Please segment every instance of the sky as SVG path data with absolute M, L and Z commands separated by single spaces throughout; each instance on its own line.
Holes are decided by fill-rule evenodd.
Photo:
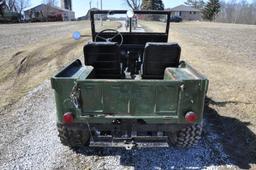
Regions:
M 76 17 L 84 16 L 87 12 L 90 7 L 89 6 L 89 2 L 92 1 L 92 7 L 96 7 L 97 9 L 97 1 L 100 8 L 100 0 L 72 0 L 73 10 L 75 13 Z M 128 9 L 128 7 L 125 3 L 124 0 L 102 0 L 103 2 L 103 9 Z M 186 0 L 163 0 L 166 9 L 167 8 L 171 8 L 179 5 L 184 3 Z M 38 5 L 42 3 L 42 0 L 31 0 L 31 6 L 33 6 Z

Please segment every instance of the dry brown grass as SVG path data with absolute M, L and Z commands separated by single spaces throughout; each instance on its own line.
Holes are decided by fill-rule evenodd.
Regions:
M 220 111 L 220 114 L 227 115 L 233 117 L 238 117 L 244 120 L 249 120 L 256 117 L 256 91 L 255 93 L 256 86 L 256 69 L 254 69 L 256 62 L 256 49 L 254 48 L 256 45 L 256 26 L 226 24 L 214 23 L 188 23 L 183 24 L 174 24 L 170 37 L 171 41 L 176 41 L 180 43 L 182 47 L 182 58 L 190 62 L 208 77 L 210 81 L 208 96 L 217 101 L 224 101 L 230 103 L 223 107 L 216 107 L 216 109 Z M 256 125 L 255 121 L 252 122 Z
M 23 47 L 14 49 L 9 52 L 2 54 L 0 64 L 0 90 L 1 94 L 0 103 L 0 108 L 4 109 L 5 107 L 14 103 L 21 97 L 34 88 L 40 84 L 45 80 L 50 78 L 53 74 L 63 67 L 68 63 L 78 58 L 82 59 L 83 51 L 83 47 L 86 42 L 90 40 L 90 26 L 89 22 L 81 22 L 85 25 L 82 28 L 80 22 L 75 23 L 71 22 L 70 24 L 74 24 L 74 31 L 80 31 L 84 35 L 88 36 L 78 41 L 73 40 L 70 33 L 63 36 L 51 38 L 51 36 L 45 37 L 40 41 L 33 44 L 25 45 Z M 109 27 L 116 28 L 121 24 L 115 23 L 106 23 L 105 27 Z M 50 25 L 53 23 L 47 23 Z
M 206 108 L 207 115 L 213 116 L 217 119 L 213 126 L 221 129 L 218 133 L 224 137 L 222 138 L 224 150 L 240 168 L 256 168 L 256 111 L 256 71 L 255 67 L 256 63 L 256 26 L 215 23 L 194 22 L 187 22 L 183 23 L 171 24 L 171 29 L 169 41 L 174 42 L 178 42 L 182 48 L 182 55 L 181 59 L 187 61 L 195 68 L 207 76 L 210 82 L 207 96 L 210 98 Z M 148 29 L 161 29 L 165 25 L 158 23 L 152 23 L 144 23 Z
M 182 48 L 182 59 L 192 64 L 197 69 L 208 77 L 210 81 L 208 96 L 217 101 L 225 101 L 230 103 L 226 106 L 217 108 L 224 115 L 228 115 L 234 117 L 238 116 L 246 120 L 256 117 L 256 91 L 255 93 L 256 85 L 256 71 L 255 67 L 256 61 L 256 26 L 228 24 L 201 22 L 184 22 L 186 23 L 171 24 L 171 29 L 169 39 L 172 42 L 178 42 Z M 151 23 L 144 23 L 147 29 L 161 30 L 166 25 L 159 23 L 149 22 Z

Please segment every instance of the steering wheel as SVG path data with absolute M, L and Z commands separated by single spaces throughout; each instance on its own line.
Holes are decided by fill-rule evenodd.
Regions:
M 100 39 L 105 41 L 106 42 L 113 42 L 113 39 L 119 36 L 120 38 L 120 42 L 117 42 L 120 47 L 123 43 L 123 35 L 118 31 L 114 29 L 104 29 L 95 36 L 95 41 L 98 42 L 96 41 Z M 101 35 L 106 32 L 113 32 L 115 33 L 114 36 L 110 37 L 111 38 L 106 38 Z

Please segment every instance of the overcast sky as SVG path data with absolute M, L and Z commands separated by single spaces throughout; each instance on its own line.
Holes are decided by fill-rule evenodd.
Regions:
M 72 2 L 73 6 L 73 10 L 75 13 L 76 17 L 84 16 L 89 8 L 89 4 L 90 0 L 73 0 Z M 102 0 L 103 2 L 103 9 L 128 9 L 127 5 L 124 2 L 124 0 Z M 187 0 L 163 0 L 166 9 L 167 8 L 174 7 L 178 5 L 182 4 Z M 42 1 L 43 0 L 31 0 L 31 6 L 39 5 Z M 100 0 L 91 0 L 92 2 L 92 7 L 97 7 L 97 3 L 100 8 Z

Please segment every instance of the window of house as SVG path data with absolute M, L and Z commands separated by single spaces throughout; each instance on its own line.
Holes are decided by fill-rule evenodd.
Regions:
M 179 11 L 175 11 L 175 16 L 181 16 L 181 12 Z
M 193 13 L 194 14 L 196 14 L 195 10 Z
M 190 14 L 192 14 L 192 11 L 190 11 Z

